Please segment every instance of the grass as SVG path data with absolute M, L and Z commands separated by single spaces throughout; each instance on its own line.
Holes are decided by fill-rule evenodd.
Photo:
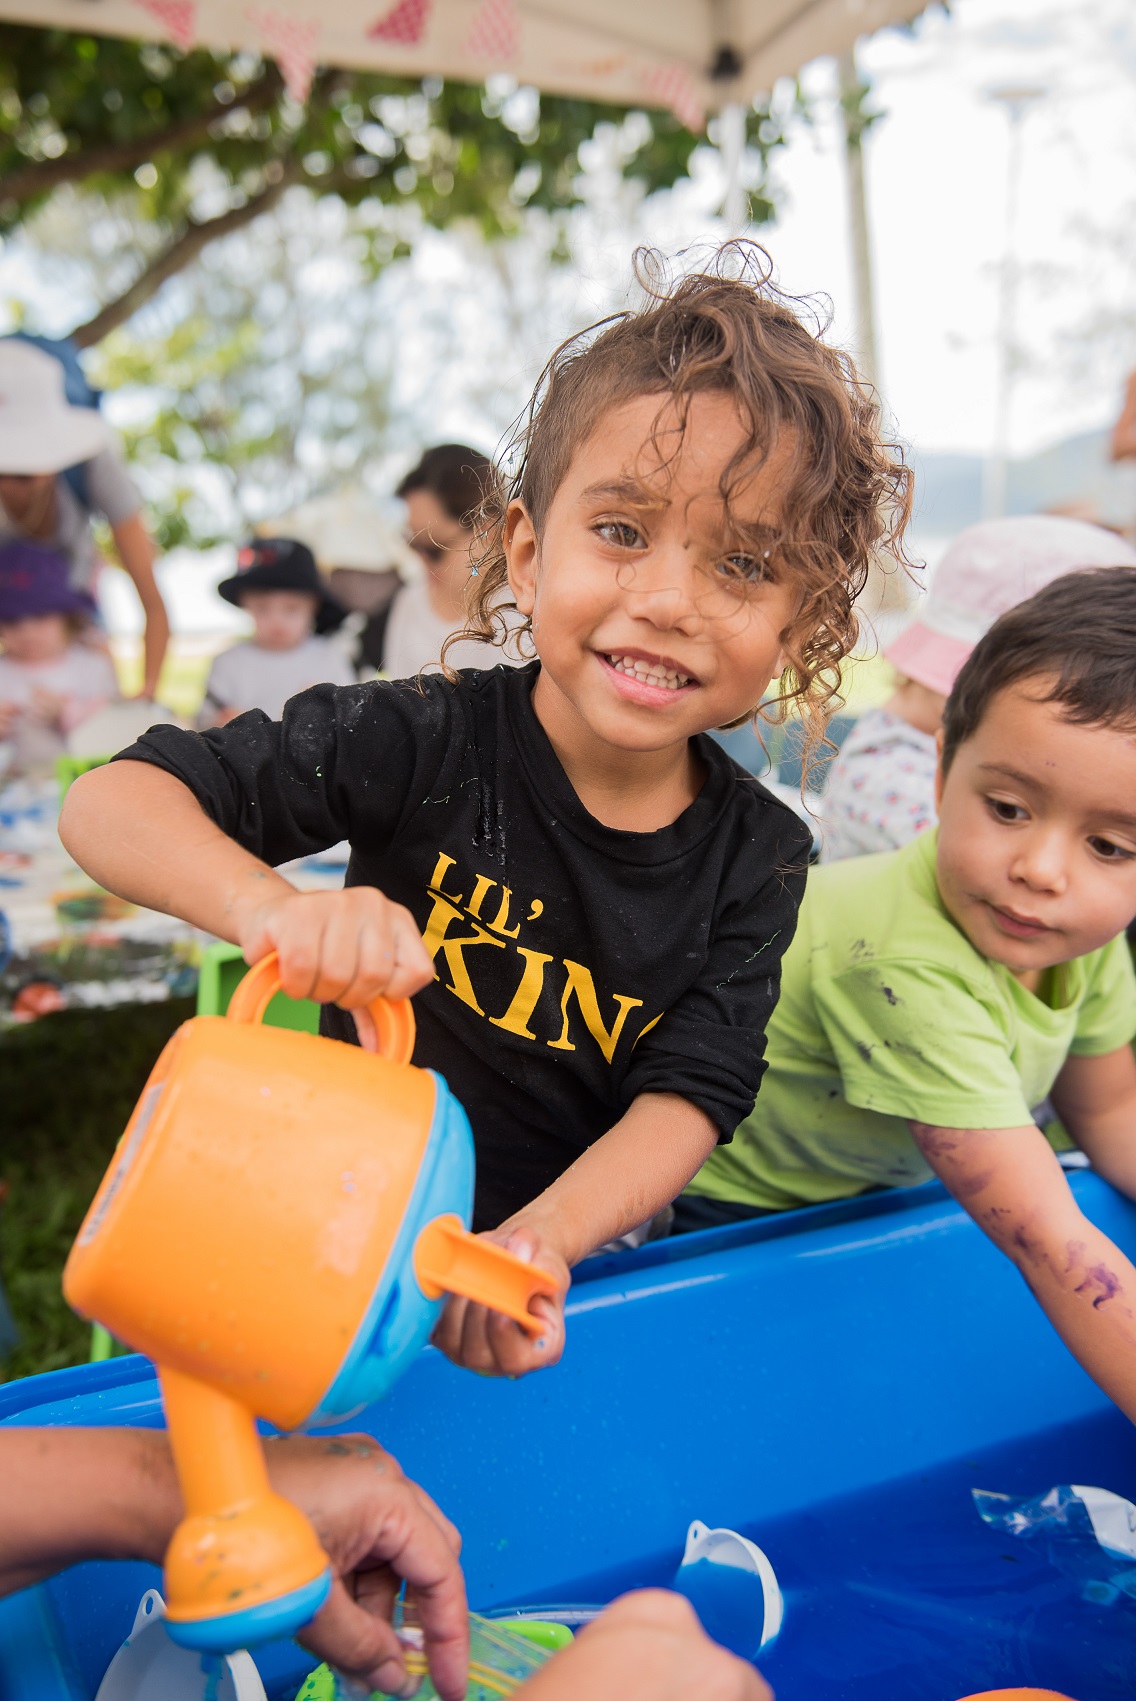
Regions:
M 61 1293 L 61 1273 L 70 1245 L 159 1051 L 176 1026 L 193 1012 L 191 999 L 115 1010 L 62 1012 L 4 1034 L 0 1042 L 0 1179 L 7 1184 L 8 1196 L 0 1218 L 0 1273 L 21 1337 L 16 1349 L 0 1367 L 2 1380 L 86 1361 L 91 1331 L 67 1308 Z

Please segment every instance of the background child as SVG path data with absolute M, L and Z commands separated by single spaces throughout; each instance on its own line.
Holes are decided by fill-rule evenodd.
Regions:
M 888 703 L 859 717 L 833 762 L 817 812 L 823 824 L 823 861 L 896 848 L 916 837 L 935 821 L 936 738 L 947 698 L 958 673 L 979 638 L 1000 615 L 1067 572 L 1088 567 L 1136 564 L 1136 553 L 1122 539 L 1100 527 L 1065 517 L 1037 515 L 993 520 L 967 528 L 949 545 L 918 614 L 884 652 L 902 677 Z
M 489 639 L 519 613 L 540 663 L 302 694 L 278 723 L 254 716 L 221 733 L 153 732 L 69 794 L 62 828 L 68 848 L 104 885 L 239 942 L 251 962 L 277 949 L 286 991 L 325 1000 L 324 1031 L 353 1039 L 350 1014 L 377 993 L 418 993 L 416 1062 L 439 1068 L 470 1115 L 478 1154 L 476 1224 L 556 1273 L 564 1293 L 571 1264 L 655 1215 L 752 1108 L 782 954 L 794 930 L 811 834 L 703 734 L 751 714 L 787 663 L 786 693 L 820 716 L 856 631 L 852 601 L 882 540 L 901 531 L 909 508 L 908 469 L 879 439 L 877 409 L 845 364 L 756 278 L 697 275 L 557 351 L 537 391 L 510 495 L 496 513 L 477 579 L 472 633 Z M 556 1360 L 563 1342 L 562 1309 L 538 1300 L 547 1330 L 535 1344 L 516 1325 L 469 1304 L 447 1306 L 435 1338 L 452 1357 L 483 1371 L 519 1372 Z M 353 848 L 344 892 L 300 894 L 270 866 L 346 838 Z
M 253 707 L 278 718 L 287 699 L 317 683 L 352 684 L 354 673 L 344 654 L 323 635 L 340 626 L 346 612 L 324 587 L 311 549 L 296 540 L 258 538 L 239 552 L 237 573 L 219 584 L 218 593 L 228 602 L 244 609 L 254 622 L 254 635 L 222 652 L 212 663 L 199 722 L 204 727 L 222 725 Z
M 0 741 L 11 746 L 11 767 L 24 772 L 51 767 L 57 757 L 67 750 L 67 734 L 98 708 L 119 695 L 113 663 L 105 650 L 81 643 L 80 634 L 94 619 L 94 607 L 89 598 L 69 585 L 67 561 L 59 552 L 18 540 L 0 545 Z
M 782 996 L 769 1028 L 768 1069 L 759 1106 L 728 1148 L 713 1154 L 677 1208 L 680 1227 L 693 1227 L 920 1181 L 934 1172 L 1017 1267 L 1070 1349 L 1130 1418 L 1136 1419 L 1136 1269 L 1082 1214 L 1030 1109 L 1050 1093 L 1063 1123 L 1103 1176 L 1136 1198 L 1136 982 L 1123 931 L 1136 909 L 1136 568 L 1111 568 L 1066 576 L 998 620 L 965 663 L 946 707 L 940 759 L 939 826 L 900 850 L 815 870 L 785 965 Z

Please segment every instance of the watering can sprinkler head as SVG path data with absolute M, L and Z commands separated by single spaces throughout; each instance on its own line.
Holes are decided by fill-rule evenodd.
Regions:
M 327 1559 L 305 1517 L 270 1489 L 256 1419 L 285 1430 L 339 1423 L 386 1392 L 427 1339 L 446 1293 L 463 1294 L 538 1332 L 529 1302 L 556 1289 L 549 1274 L 470 1234 L 474 1169 L 472 1136 L 464 1112 L 439 1076 L 411 1065 L 415 1028 L 410 1002 L 378 999 L 370 1007 L 380 1047 L 375 1054 L 331 1039 L 263 1026 L 261 1017 L 280 985 L 276 956 L 264 958 L 241 982 L 225 1017 L 194 1017 L 177 1031 L 159 1058 L 68 1257 L 63 1288 L 71 1306 L 156 1362 L 186 1515 L 167 1550 L 165 1590 L 170 1634 L 183 1645 L 222 1653 L 296 1631 L 320 1609 L 331 1586 Z

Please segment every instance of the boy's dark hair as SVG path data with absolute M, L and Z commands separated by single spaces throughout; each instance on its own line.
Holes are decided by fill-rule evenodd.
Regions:
M 475 449 L 459 444 L 441 444 L 426 450 L 417 464 L 403 478 L 395 490 L 401 499 L 419 490 L 433 495 L 450 517 L 463 525 L 472 526 L 495 482 L 495 472 L 490 458 Z
M 484 550 L 473 585 L 468 635 L 501 642 L 511 613 L 503 543 L 505 513 L 511 499 L 523 500 L 538 535 L 573 457 L 605 411 L 642 395 L 659 396 L 659 417 L 673 405 L 683 432 L 694 394 L 717 391 L 734 399 L 746 437 L 722 477 L 720 491 L 728 520 L 731 497 L 784 430 L 796 440 L 780 533 L 771 545 L 776 560 L 802 587 L 801 609 L 783 637 L 790 665 L 781 708 L 795 701 L 808 717 L 811 743 L 822 735 L 827 709 L 839 695 L 841 664 L 859 636 L 854 604 L 876 556 L 887 551 L 906 564 L 901 542 L 911 509 L 911 473 L 900 449 L 882 437 L 879 404 L 847 358 L 798 317 L 798 305 L 774 289 L 768 255 L 753 243 L 731 242 L 718 249 L 707 269 L 669 281 L 660 255 L 640 250 L 635 268 L 646 299 L 641 307 L 607 319 L 565 342 L 550 358 L 506 458 L 512 476 L 483 509 Z M 668 445 L 659 456 L 668 465 L 677 451 Z
M 1058 705 L 1066 719 L 1078 724 L 1136 730 L 1136 567 L 1083 569 L 1060 577 L 1034 596 L 1004 613 L 978 642 L 958 676 L 944 711 L 941 767 L 946 774 L 961 745 L 975 733 L 996 694 L 1027 679 L 1052 681 L 1038 700 Z

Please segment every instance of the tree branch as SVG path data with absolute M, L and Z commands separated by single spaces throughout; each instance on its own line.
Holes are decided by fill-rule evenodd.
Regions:
M 259 111 L 272 104 L 282 91 L 282 80 L 274 64 L 268 66 L 262 76 L 239 98 L 226 105 L 218 101 L 206 111 L 189 116 L 161 130 L 126 141 L 69 152 L 58 158 L 30 162 L 0 178 L 0 200 L 21 203 L 69 182 L 99 174 L 131 170 L 151 159 L 156 153 L 184 147 L 207 138 L 211 127 L 218 119 L 238 110 Z
M 163 283 L 194 261 L 209 244 L 244 227 L 276 205 L 286 189 L 299 179 L 301 171 L 298 161 L 289 160 L 284 166 L 281 177 L 242 205 L 214 218 L 189 224 L 141 273 L 119 297 L 102 308 L 93 318 L 69 333 L 80 349 L 92 346 L 126 321 L 154 295 Z

